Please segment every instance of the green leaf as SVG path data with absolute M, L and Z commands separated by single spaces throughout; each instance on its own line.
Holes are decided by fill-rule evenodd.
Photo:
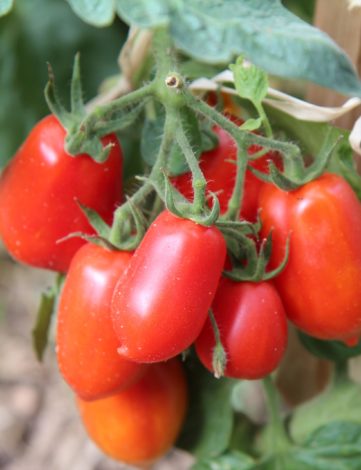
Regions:
M 314 355 L 321 358 L 337 362 L 349 359 L 349 358 L 357 356 L 361 354 L 361 339 L 356 346 L 351 347 L 339 341 L 330 341 L 322 340 L 309 336 L 304 333 L 299 331 L 298 333 L 301 341 L 305 348 Z
M 240 97 L 248 100 L 259 105 L 266 96 L 268 89 L 268 79 L 267 75 L 264 71 L 252 64 L 244 61 L 243 57 L 239 57 L 236 62 L 236 64 L 231 64 L 229 69 L 233 72 L 235 83 L 235 87 L 237 92 Z
M 4 16 L 9 13 L 13 6 L 13 0 L 0 0 L 0 17 L 3 16 Z
M 280 0 L 229 0 L 225 1 L 213 0 L 132 0 L 116 0 L 117 13 L 129 24 L 136 24 L 142 27 L 151 27 L 168 24 L 176 46 L 182 51 L 202 62 L 228 64 L 236 56 L 241 54 L 258 66 L 270 73 L 279 76 L 309 80 L 352 96 L 361 96 L 361 84 L 350 60 L 334 41 L 324 33 L 303 21 L 282 6 Z
M 223 71 L 224 67 L 221 65 L 217 65 L 204 63 L 191 59 L 183 61 L 179 65 L 179 69 L 181 74 L 189 80 L 194 80 L 200 77 L 212 78 L 219 73 Z
M 86 217 L 89 223 L 94 229 L 99 236 L 105 239 L 108 239 L 110 234 L 110 227 L 102 218 L 96 211 L 88 207 L 77 201 L 80 208 Z
M 318 429 L 306 440 L 306 446 L 317 448 L 321 446 L 349 444 L 357 444 L 361 443 L 361 423 L 345 422 L 337 419 Z M 359 450 L 361 456 L 361 446 Z
M 106 26 L 112 23 L 114 18 L 114 11 L 113 0 L 67 0 L 67 1 L 75 13 L 85 22 L 98 27 Z
M 165 114 L 163 108 L 157 107 L 156 116 L 151 119 L 147 119 L 144 125 L 142 133 L 141 148 L 142 157 L 147 164 L 151 166 L 155 163 L 160 147 L 162 138 L 165 120 Z M 196 157 L 199 158 L 202 150 L 202 144 L 203 142 L 197 119 L 193 111 L 189 108 L 184 108 L 181 112 L 183 124 L 185 131 Z M 167 170 L 170 175 L 178 175 L 189 171 L 188 165 L 182 152 L 178 145 L 174 142 L 168 161 Z
M 190 452 L 199 458 L 208 458 L 217 456 L 224 452 L 227 448 L 231 437 L 233 422 L 233 414 L 230 397 L 232 388 L 234 384 L 233 380 L 223 378 L 220 380 L 214 378 L 212 374 L 203 368 L 196 360 L 191 357 L 186 362 L 190 390 L 189 409 L 185 424 L 180 437 L 176 445 L 181 448 Z
M 95 95 L 100 84 L 103 79 L 118 72 L 117 59 L 121 45 L 126 35 L 126 28 L 118 22 L 111 27 L 104 29 L 98 29 L 87 25 L 78 18 L 64 0 L 16 0 L 16 6 L 9 15 L 0 19 L 0 140 L 1 144 L 0 167 L 11 157 L 34 125 L 40 118 L 49 113 L 43 94 L 44 87 L 47 81 L 47 62 L 54 64 L 59 94 L 67 102 L 74 55 L 80 50 L 82 65 L 82 81 L 87 99 Z
M 288 452 L 273 455 L 252 466 L 252 470 L 359 470 L 361 467 L 361 425 L 357 423 L 345 422 L 332 422 L 319 428 L 309 436 L 303 447 L 291 447 Z
M 236 413 L 235 416 L 231 439 L 229 445 L 229 450 L 245 453 L 254 453 L 254 442 L 256 435 L 259 430 L 258 425 L 252 423 L 250 419 L 245 415 L 240 413 Z M 256 408 L 257 404 L 252 402 L 252 407 Z M 250 401 L 253 402 L 252 398 Z
M 246 120 L 240 127 L 240 129 L 248 131 L 253 131 L 259 129 L 262 124 L 262 119 L 260 118 L 255 119 L 251 118 Z
M 361 467 L 361 424 L 356 422 L 332 422 L 316 430 L 307 440 L 305 444 L 305 448 L 300 449 L 296 449 L 289 455 L 287 465 L 285 468 L 295 470 L 359 470 Z
M 63 277 L 62 275 L 58 275 L 56 279 L 53 287 L 49 288 L 41 294 L 40 304 L 38 309 L 36 322 L 32 331 L 33 347 L 36 353 L 38 360 L 41 362 L 48 343 L 48 338 L 52 317 L 55 311 L 55 306 L 58 295 L 59 295 Z
M 315 5 L 315 0 L 282 0 L 283 5 L 289 10 L 308 23 L 312 23 L 314 15 Z
M 299 467 L 293 466 L 289 466 L 289 456 L 286 454 L 282 454 L 280 455 L 277 454 L 267 457 L 266 457 L 252 467 L 252 470 L 304 470 Z
M 332 140 L 335 141 L 339 139 L 339 143 L 332 152 L 329 160 L 327 166 L 328 171 L 339 174 L 347 180 L 360 199 L 361 197 L 361 178 L 357 172 L 355 163 L 352 156 L 352 150 L 348 140 L 349 135 L 349 131 L 332 126 L 327 123 L 322 123 L 299 120 L 279 110 L 266 106 L 267 115 L 271 118 L 272 125 L 276 129 L 285 131 L 288 139 L 296 140 L 305 156 L 313 158 L 319 154 L 328 136 L 332 138 L 329 142 L 332 146 Z
M 169 21 L 169 17 L 174 6 L 174 0 L 115 0 L 116 11 L 120 17 L 126 21 L 129 25 L 134 23 L 144 28 L 149 28 L 157 26 L 167 25 Z
M 349 143 L 349 142 L 344 141 L 339 147 L 337 152 L 335 153 L 328 166 L 329 171 L 339 174 L 345 178 L 351 186 L 360 200 L 361 200 L 361 177 L 357 170 L 356 163 L 353 156 L 353 151 Z M 348 136 L 349 132 L 345 131 Z
M 348 380 L 338 382 L 333 386 L 313 399 L 297 407 L 294 412 L 290 425 L 290 432 L 294 441 L 301 444 L 306 442 L 309 435 L 318 428 L 333 421 L 348 421 L 352 423 L 358 423 L 361 427 L 361 386 L 352 382 Z
M 190 470 L 252 470 L 254 467 L 254 461 L 251 457 L 247 455 L 237 451 L 233 451 L 222 455 L 216 458 L 212 459 L 207 459 L 201 460 L 192 466 Z

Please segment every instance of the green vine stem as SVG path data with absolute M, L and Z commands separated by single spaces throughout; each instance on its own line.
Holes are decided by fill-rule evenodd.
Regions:
M 99 121 L 106 120 L 113 114 L 120 111 L 129 106 L 137 104 L 154 93 L 154 81 L 142 87 L 123 96 L 109 103 L 96 107 L 82 122 L 80 129 L 87 136 L 99 123 Z
M 244 148 L 254 144 L 261 146 L 270 150 L 278 151 L 283 154 L 293 159 L 300 159 L 301 157 L 300 149 L 295 145 L 291 143 L 279 141 L 238 129 L 240 128 L 230 120 L 221 114 L 216 110 L 204 102 L 187 92 L 184 96 L 187 104 L 196 112 L 201 114 L 221 127 L 233 137 L 237 144 Z
M 261 118 L 265 133 L 267 138 L 273 138 L 273 132 L 268 118 L 261 103 L 258 104 L 254 103 L 255 106 L 260 118 Z
M 156 64 L 156 81 L 164 81 L 164 78 L 168 75 L 171 70 L 177 70 L 177 63 L 174 50 L 172 46 L 172 41 L 167 27 L 160 27 L 155 29 L 153 34 L 152 49 L 153 50 Z
M 237 166 L 236 174 L 236 178 L 234 186 L 231 197 L 228 203 L 227 211 L 222 218 L 224 220 L 239 220 L 240 216 L 240 212 L 243 199 L 244 183 L 248 159 L 245 150 L 238 147 L 237 152 L 237 158 L 236 162 Z
M 129 218 L 129 204 L 139 205 L 154 189 L 154 184 L 164 189 L 164 179 L 163 172 L 166 168 L 167 160 L 174 138 L 176 122 L 172 119 L 170 115 L 166 113 L 166 117 L 163 137 L 157 159 L 149 175 L 149 177 L 144 180 L 144 184 L 126 202 L 115 211 L 113 224 L 110 232 L 109 239 L 114 246 L 121 246 L 122 240 L 121 241 L 122 227 L 125 219 Z
M 348 374 L 348 363 L 347 358 L 346 360 L 342 360 L 335 362 L 334 367 L 333 377 L 333 381 L 334 385 L 341 383 L 343 383 L 350 380 Z
M 194 195 L 192 211 L 193 211 L 195 215 L 200 214 L 204 211 L 205 206 L 206 202 L 206 187 L 207 183 L 205 178 L 199 166 L 198 161 L 192 149 L 188 139 L 186 135 L 182 124 L 180 124 L 177 129 L 176 134 L 176 139 L 185 156 L 188 165 L 191 171 L 192 175 L 192 184 Z M 179 113 L 176 117 L 179 123 L 182 123 L 181 115 L 180 117 Z
M 269 449 L 272 449 L 274 454 L 282 454 L 289 448 L 290 444 L 289 438 L 287 436 L 280 414 L 279 398 L 277 390 L 272 380 L 271 376 L 267 376 L 262 381 L 265 394 L 269 418 L 269 426 L 272 430 L 269 437 L 270 438 Z

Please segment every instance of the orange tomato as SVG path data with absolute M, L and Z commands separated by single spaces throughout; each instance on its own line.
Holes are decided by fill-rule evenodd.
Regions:
M 187 390 L 185 376 L 181 365 L 178 360 L 172 360 L 167 362 L 149 365 L 146 372 L 138 382 L 120 393 L 104 399 L 88 402 L 78 398 L 77 402 L 84 425 L 89 435 L 104 453 L 117 460 L 134 465 L 142 465 L 151 463 L 164 454 L 174 444 L 182 425 L 186 410 L 187 400 Z

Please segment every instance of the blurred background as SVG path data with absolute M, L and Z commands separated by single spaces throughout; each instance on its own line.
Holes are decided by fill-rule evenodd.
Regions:
M 8 470 L 108 470 L 126 468 L 104 457 L 87 438 L 76 413 L 72 394 L 58 375 L 53 342 L 47 350 L 43 363 L 37 361 L 32 348 L 31 335 L 41 292 L 53 282 L 53 275 L 41 270 L 31 269 L 13 262 L 5 252 L 0 241 L 0 468 Z M 14 10 L 7 16 L 0 19 L 0 169 L 9 160 L 35 123 L 48 112 L 43 93 L 47 78 L 47 63 L 52 64 L 61 96 L 67 103 L 73 59 L 78 50 L 81 54 L 82 77 L 86 100 L 94 97 L 104 79 L 120 74 L 116 59 L 127 34 L 127 27 L 117 19 L 111 27 L 100 29 L 84 24 L 73 12 L 65 0 L 15 0 Z M 360 46 L 361 24 L 360 10 L 352 14 L 347 10 L 346 0 L 325 0 L 290 0 L 282 2 L 302 18 L 326 30 L 349 54 L 356 66 L 360 67 L 361 61 Z M 302 84 L 294 84 L 295 90 L 317 104 L 336 105 L 342 99 L 332 92 L 321 91 L 316 87 L 306 87 Z M 192 461 L 186 454 L 174 451 L 156 466 L 160 470 L 187 470 Z M 325 370 L 322 364 L 308 358 L 302 367 L 313 371 L 317 381 L 324 383 Z M 127 135 L 124 144 L 126 158 L 135 160 L 137 152 L 137 135 Z M 346 128 L 352 121 L 352 117 L 342 123 Z M 290 383 L 284 387 L 292 388 Z

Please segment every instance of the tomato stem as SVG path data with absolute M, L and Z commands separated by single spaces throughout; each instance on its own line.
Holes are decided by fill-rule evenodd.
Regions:
M 200 214 L 205 211 L 206 197 L 206 187 L 207 183 L 205 178 L 199 166 L 198 161 L 192 149 L 188 139 L 186 135 L 182 124 L 182 120 L 180 116 L 178 116 L 178 121 L 180 124 L 177 130 L 176 135 L 176 139 L 180 147 L 183 152 L 188 165 L 191 171 L 192 175 L 192 184 L 194 196 L 193 200 L 192 211 L 195 215 Z
M 225 214 L 223 218 L 226 220 L 238 220 L 240 216 L 240 212 L 243 198 L 243 194 L 245 175 L 247 167 L 247 157 L 246 153 L 243 149 L 239 148 L 237 150 L 237 158 L 236 163 L 237 165 L 236 178 L 232 194 L 228 204 L 227 212 Z
M 95 125 L 99 125 L 99 121 L 104 120 L 108 120 L 111 115 L 122 110 L 127 107 L 132 106 L 142 101 L 146 98 L 152 96 L 154 92 L 154 81 L 138 89 L 127 94 L 109 103 L 97 107 L 82 121 L 82 128 L 86 135 L 92 131 Z
M 163 172 L 166 166 L 167 160 L 174 138 L 176 122 L 175 123 L 167 113 L 166 117 L 163 137 L 157 159 L 149 175 L 149 177 L 144 180 L 144 184 L 121 206 L 115 211 L 113 224 L 110 232 L 109 241 L 115 246 L 120 247 L 123 241 L 122 238 L 122 227 L 125 220 L 128 220 L 130 214 L 129 209 L 130 204 L 136 205 L 144 201 L 144 200 L 154 189 L 154 185 L 160 187 L 164 193 L 164 181 Z
M 254 103 L 255 106 L 260 118 L 261 118 L 265 133 L 267 138 L 272 138 L 273 136 L 273 132 L 268 118 L 265 112 L 261 102 L 259 103 Z
M 348 373 L 348 361 L 346 360 L 341 360 L 335 363 L 333 376 L 333 380 L 334 384 L 341 383 L 342 383 L 349 380 Z
M 212 366 L 215 378 L 221 378 L 224 374 L 225 369 L 227 360 L 226 353 L 221 341 L 220 333 L 212 308 L 209 311 L 209 317 L 212 327 L 215 339 L 215 346 L 212 353 Z
M 290 442 L 285 430 L 280 414 L 279 398 L 277 390 L 272 380 L 271 376 L 267 376 L 262 381 L 265 394 L 269 418 L 269 422 L 271 430 L 270 437 L 269 448 L 273 450 L 273 453 L 282 453 L 290 447 Z
M 176 64 L 175 53 L 173 49 L 171 37 L 169 33 L 168 27 L 159 27 L 154 30 L 152 42 L 152 48 L 154 52 L 155 61 L 157 67 L 156 80 L 160 81 L 164 81 L 164 78 L 169 74 L 170 70 L 174 70 L 176 68 Z
M 203 101 L 195 97 L 190 93 L 185 93 L 184 95 L 186 103 L 195 111 L 201 114 L 221 127 L 232 136 L 238 145 L 242 148 L 246 148 L 251 145 L 254 144 L 261 146 L 268 150 L 275 150 L 290 157 L 293 157 L 301 155 L 299 147 L 296 145 L 291 143 L 279 141 L 258 135 L 241 129 L 235 124 L 212 107 Z

